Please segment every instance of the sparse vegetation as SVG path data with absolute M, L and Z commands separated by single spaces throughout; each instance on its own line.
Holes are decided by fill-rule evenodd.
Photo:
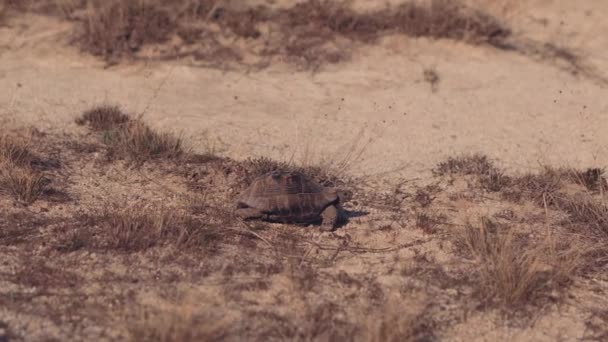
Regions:
M 80 125 L 87 125 L 92 129 L 96 131 L 103 131 L 116 129 L 127 124 L 128 122 L 132 121 L 131 117 L 122 111 L 119 106 L 113 105 L 102 105 L 90 109 L 84 112 L 80 117 L 76 119 L 76 123 Z
M 103 134 L 103 141 L 108 147 L 109 156 L 112 158 L 126 159 L 140 163 L 156 158 L 173 159 L 178 158 L 184 154 L 182 139 L 167 133 L 159 133 L 150 128 L 141 121 L 132 121 L 127 124 L 117 129 L 105 131 Z
M 16 167 L 9 165 L 0 166 L 0 189 L 8 192 L 16 199 L 26 204 L 30 204 L 37 200 L 43 192 L 47 181 L 41 173 L 25 168 Z
M 221 340 L 227 333 L 228 325 L 221 321 L 203 317 L 195 312 L 195 308 L 191 307 L 187 304 L 178 307 L 174 307 L 164 310 L 147 310 L 140 313 L 136 313 L 129 323 L 128 328 L 129 340 L 135 342 L 165 342 L 180 341 L 184 342 L 207 341 L 214 341 Z
M 86 9 L 87 13 L 82 21 L 78 42 L 83 49 L 111 61 L 127 56 L 134 57 L 141 48 L 148 44 L 162 44 L 175 37 L 179 37 L 182 46 L 171 48 L 159 57 L 163 59 L 188 55 L 211 63 L 242 62 L 242 53 L 233 46 L 222 44 L 222 38 L 226 35 L 250 41 L 263 41 L 265 46 L 262 50 L 251 48 L 262 60 L 278 56 L 308 68 L 315 68 L 326 63 L 335 63 L 348 58 L 348 53 L 335 43 L 341 38 L 370 44 L 385 33 L 397 33 L 415 37 L 427 37 L 459 40 L 475 44 L 485 43 L 501 48 L 505 45 L 503 41 L 511 32 L 495 18 L 459 3 L 445 0 L 434 0 L 427 4 L 408 2 L 392 8 L 360 13 L 343 4 L 324 0 L 309 0 L 287 8 L 272 10 L 264 6 L 251 8 L 246 11 L 229 6 L 225 2 L 182 0 L 168 3 L 160 0 L 138 1 L 112 1 L 90 0 L 61 3 L 49 12 L 59 13 L 64 17 L 73 18 L 71 13 L 78 9 Z M 269 24 L 278 35 L 271 35 L 259 28 Z M 221 34 L 212 25 L 220 25 Z M 23 10 L 32 6 L 22 6 Z
M 405 314 L 400 310 L 394 309 L 390 310 L 391 305 L 387 305 L 383 308 L 390 309 L 376 315 L 380 319 L 368 319 L 365 334 L 365 340 L 371 342 L 407 342 L 432 340 L 436 338 L 435 333 L 436 328 L 434 322 L 428 317 L 428 313 L 424 311 L 413 314 L 409 313 Z
M 168 133 L 159 133 L 149 127 L 139 119 L 133 119 L 128 115 L 121 111 L 118 106 L 103 105 L 86 111 L 75 121 L 81 125 L 87 124 L 91 129 L 101 132 L 101 138 L 103 142 L 107 147 L 108 156 L 112 159 L 125 159 L 140 164 L 151 159 L 175 159 L 184 155 L 183 143 L 181 138 Z
M 26 142 L 22 139 L 9 135 L 0 136 L 0 164 L 10 164 L 20 166 L 24 166 L 28 165 L 33 161 L 33 157 Z
M 446 219 L 444 217 L 431 215 L 423 212 L 416 213 L 416 227 L 428 234 L 433 234 L 437 232 L 437 226 L 442 223 Z
M 33 169 L 33 163 L 35 159 L 28 146 L 23 139 L 16 136 L 8 135 L 0 136 L 0 192 L 4 192 L 11 195 L 17 200 L 26 204 L 30 204 L 37 200 L 43 192 L 48 181 L 42 173 Z
M 94 54 L 99 55 L 107 59 L 121 55 L 129 54 L 140 49 L 144 44 L 164 42 L 178 24 L 178 19 L 170 16 L 170 11 L 163 6 L 161 1 L 122 1 L 118 0 L 102 1 L 88 1 L 88 14 L 83 26 L 84 31 L 81 37 L 83 47 Z
M 179 250 L 196 249 L 211 251 L 218 250 L 217 242 L 227 241 L 231 232 L 216 224 L 212 224 L 199 219 L 182 214 L 177 210 L 171 210 L 167 208 L 145 209 L 136 205 L 123 205 L 109 204 L 101 214 L 91 214 L 82 216 L 72 225 L 71 236 L 61 244 L 59 248 L 70 251 L 85 247 L 104 250 L 117 250 L 127 252 L 136 252 L 145 250 L 150 248 L 170 245 Z
M 36 121 L 46 130 L 0 135 L 0 306 L 0 340 L 60 340 L 204 341 L 210 340 L 387 341 L 468 340 L 477 336 L 520 336 L 534 328 L 534 338 L 567 319 L 567 338 L 607 340 L 608 184 L 604 168 L 596 167 L 583 170 L 548 168 L 521 176 L 502 169 L 499 162 L 479 154 L 452 157 L 437 166 L 433 178 L 412 174 L 425 165 L 418 160 L 404 160 L 416 147 L 401 148 L 401 134 L 427 141 L 426 132 L 410 132 L 400 124 L 432 123 L 441 143 L 453 141 L 454 150 L 469 146 L 462 134 L 480 134 L 478 125 L 458 126 L 458 132 L 446 132 L 443 112 L 424 118 L 411 101 L 385 92 L 383 87 L 410 88 L 402 83 L 422 78 L 435 93 L 446 77 L 446 96 L 431 96 L 430 110 L 442 103 L 450 104 L 449 94 L 469 94 L 490 84 L 474 78 L 464 86 L 451 78 L 476 68 L 471 64 L 455 73 L 450 63 L 443 64 L 441 75 L 428 61 L 462 60 L 463 43 L 478 44 L 554 61 L 568 71 L 602 79 L 601 75 L 581 62 L 583 54 L 551 43 L 528 41 L 520 34 L 513 38 L 502 21 L 455 0 L 409 1 L 383 7 L 370 1 L 278 0 L 253 8 L 244 0 L 0 0 L 0 34 L 23 36 L 0 39 L 18 53 L 7 52 L 9 92 L 3 97 L 8 115 L 0 114 L 5 131 L 26 111 L 26 122 Z M 186 58 L 178 64 L 247 69 L 252 79 L 244 83 L 237 73 L 199 70 L 190 75 L 184 66 L 171 71 L 152 92 L 155 100 L 170 101 L 175 110 L 196 110 L 180 96 L 156 98 L 170 78 L 186 76 L 221 91 L 200 98 L 212 101 L 195 105 L 212 111 L 224 105 L 249 108 L 256 92 L 246 87 L 260 78 L 272 88 L 269 97 L 285 90 L 288 102 L 299 105 L 313 91 L 306 127 L 285 117 L 256 131 L 264 106 L 255 105 L 247 123 L 234 123 L 249 133 L 239 137 L 212 131 L 223 146 L 241 146 L 225 154 L 244 157 L 270 150 L 287 162 L 264 157 L 241 160 L 209 153 L 193 154 L 182 137 L 155 129 L 160 126 L 108 104 L 90 108 L 75 121 L 84 128 L 47 126 L 65 120 L 57 111 L 87 99 L 60 100 L 56 91 L 43 95 L 36 75 L 56 74 L 69 81 L 61 68 L 50 73 L 47 58 L 54 46 L 69 39 L 45 40 L 73 29 L 69 43 L 112 64 L 133 59 L 150 60 L 143 75 L 129 66 L 106 79 L 127 76 L 124 87 L 137 98 L 154 87 L 140 78 L 156 83 L 160 70 L 147 70 L 164 60 Z M 238 220 L 234 214 L 238 192 L 255 177 L 274 170 L 293 170 L 339 190 L 347 221 L 334 232 L 322 233 L 303 225 Z M 294 81 L 305 93 L 282 89 L 284 66 L 256 75 L 257 70 L 278 61 L 312 71 L 324 65 L 349 59 L 354 49 L 377 43 L 392 56 L 396 75 L 382 74 L 380 52 L 357 54 L 363 67 L 353 71 L 346 65 L 314 79 L 298 73 Z M 513 21 L 519 33 L 539 36 L 528 29 L 544 26 L 543 33 L 564 29 L 554 14 Z M 376 141 L 361 133 L 341 146 L 335 128 L 350 132 L 359 124 L 381 139 L 362 164 L 363 150 Z M 507 72 L 484 66 L 477 77 L 489 72 L 491 82 L 502 82 Z M 575 127 L 569 136 L 589 142 L 588 124 Z M 83 64 L 70 58 L 82 79 L 89 81 L 101 72 L 82 70 Z M 349 91 L 351 78 L 366 92 L 378 96 L 371 100 Z M 581 92 L 569 88 L 554 101 L 571 102 Z M 20 10 L 56 16 L 42 19 L 37 15 L 7 18 Z M 232 124 L 234 118 L 217 117 L 210 130 Z M 601 104 L 580 109 L 582 118 L 602 110 Z M 273 146 L 275 129 L 288 146 Z M 410 61 L 425 64 L 425 69 L 401 68 Z M 33 51 L 26 71 L 18 59 Z M 598 15 L 584 9 L 574 14 L 586 19 Z M 451 39 L 459 43 L 429 44 L 429 39 Z M 370 120 L 352 114 L 351 110 L 371 112 Z M 253 141 L 256 134 L 267 139 L 261 147 Z M 450 49 L 443 59 L 428 55 Z M 395 35 L 425 38 L 411 42 Z M 90 98 L 102 98 L 96 85 Z M 372 71 L 373 83 L 360 77 Z M 536 124 L 547 123 L 547 117 L 535 118 Z M 563 330 L 544 336 L 557 339 Z M 31 96 L 36 102 L 19 108 Z M 531 69 L 546 76 L 544 68 Z M 225 78 L 216 85 L 212 77 Z
M 497 305 L 511 309 L 536 304 L 541 300 L 553 295 L 553 291 L 560 290 L 562 286 L 570 283 L 575 275 L 578 268 L 582 267 L 582 251 L 578 250 L 579 246 L 573 245 L 558 245 L 548 237 L 534 244 L 523 236 L 519 236 L 510 227 L 498 224 L 487 218 L 482 218 L 480 226 L 468 225 L 457 233 L 457 242 L 478 261 L 479 265 L 476 269 L 474 286 L 486 305 Z
M 487 156 L 479 154 L 475 154 L 471 155 L 466 155 L 455 157 L 450 157 L 445 161 L 440 163 L 436 169 L 434 170 L 437 175 L 452 175 L 456 174 L 461 175 L 485 175 L 490 173 L 495 168 L 492 162 L 488 158 Z
M 369 255 L 380 254 L 383 261 L 391 252 L 398 266 L 399 250 L 412 247 L 416 256 L 400 274 L 405 284 L 399 293 L 468 288 L 461 300 L 478 303 L 486 310 L 497 308 L 506 313 L 531 311 L 548 303 L 559 301 L 580 275 L 594 274 L 606 264 L 608 253 L 600 246 L 606 237 L 607 210 L 597 198 L 602 195 L 603 174 L 596 170 L 579 172 L 547 169 L 541 173 L 521 176 L 508 176 L 483 156 L 453 158 L 440 165 L 437 174 L 442 177 L 465 177 L 470 187 L 478 187 L 462 201 L 475 201 L 475 193 L 496 193 L 519 192 L 521 199 L 538 204 L 537 211 L 553 210 L 562 214 L 562 219 L 545 224 L 553 229 L 537 229 L 538 224 L 521 216 L 516 219 L 495 221 L 485 218 L 479 224 L 455 225 L 450 211 L 436 211 L 444 205 L 444 185 L 429 185 L 407 194 L 400 190 L 388 193 L 387 201 L 398 201 L 388 207 L 388 220 L 397 220 L 398 226 L 422 229 L 424 239 L 442 244 L 446 236 L 452 237 L 457 249 L 449 258 L 461 267 L 442 267 L 428 249 L 424 255 L 416 251 L 416 240 L 405 246 L 369 247 L 369 234 L 410 235 L 410 229 L 382 229 L 353 237 L 351 232 L 318 240 L 311 239 L 311 232 L 299 227 L 272 229 L 265 223 L 240 223 L 231 216 L 229 189 L 238 188 L 244 179 L 275 170 L 297 170 L 327 183 L 344 184 L 329 168 L 296 166 L 263 158 L 240 161 L 187 154 L 184 163 L 174 174 L 183 176 L 185 181 L 200 180 L 196 193 L 174 199 L 171 206 L 151 205 L 146 198 L 168 195 L 155 187 L 150 195 L 141 194 L 135 202 L 100 202 L 89 208 L 69 204 L 72 220 L 35 218 L 31 212 L 0 215 L 0 241 L 3 246 L 37 246 L 43 254 L 60 254 L 65 261 L 91 254 L 102 260 L 149 260 L 136 268 L 127 265 L 125 273 L 104 276 L 118 286 L 128 288 L 135 282 L 144 282 L 156 290 L 179 281 L 196 284 L 213 279 L 222 279 L 231 285 L 222 285 L 221 299 L 230 305 L 242 305 L 248 296 L 276 290 L 275 277 L 289 284 L 290 300 L 317 298 L 297 317 L 270 312 L 265 316 L 244 311 L 242 330 L 228 332 L 222 324 L 206 323 L 209 311 L 149 310 L 129 318 L 126 333 L 134 340 L 194 340 L 227 336 L 349 339 L 362 334 L 373 340 L 414 340 L 435 335 L 440 326 L 433 319 L 432 304 L 420 314 L 395 316 L 378 313 L 374 324 L 361 326 L 345 316 L 346 306 L 314 297 L 339 282 L 341 303 L 346 303 L 351 286 L 362 302 L 384 311 L 386 296 L 396 294 L 384 284 L 339 271 L 333 265 L 360 253 Z M 130 159 L 133 150 L 149 159 L 163 154 L 148 153 L 148 141 L 159 138 L 142 121 L 130 118 L 115 107 L 109 106 L 87 112 L 79 121 L 100 135 L 105 147 L 118 157 Z M 50 260 L 35 278 L 22 269 L 8 279 L 17 285 L 33 287 L 41 293 L 75 285 L 79 272 L 67 267 L 65 275 L 51 276 L 55 266 Z M 36 172 L 38 163 L 26 145 L 4 141 L 2 158 L 10 165 Z M 106 185 L 118 182 L 104 173 L 118 166 L 102 163 L 94 181 Z M 72 163 L 88 163 L 90 149 L 72 148 Z M 394 215 L 403 200 L 413 201 L 413 210 Z M 136 311 L 143 306 L 133 299 L 119 299 L 122 306 L 131 305 Z M 269 324 L 281 326 L 279 334 L 264 330 Z M 38 193 L 35 186 L 23 186 L 33 194 Z M 147 277 L 157 278 L 152 286 Z M 574 195 L 571 189 L 581 189 Z

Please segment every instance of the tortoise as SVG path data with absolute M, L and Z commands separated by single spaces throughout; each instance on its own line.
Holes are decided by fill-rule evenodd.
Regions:
M 333 188 L 325 188 L 309 179 L 300 172 L 292 171 L 272 171 L 256 178 L 248 188 L 240 195 L 236 205 L 235 214 L 244 219 L 260 219 L 271 222 L 294 223 L 314 223 L 321 220 L 321 231 L 330 231 L 334 229 L 342 215 L 342 209 L 340 205 L 340 196 Z

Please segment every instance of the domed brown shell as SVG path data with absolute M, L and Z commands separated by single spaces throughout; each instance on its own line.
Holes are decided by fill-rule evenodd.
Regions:
M 237 204 L 237 208 L 255 208 L 268 219 L 281 221 L 304 222 L 318 219 L 321 212 L 329 206 L 338 204 L 339 198 L 335 191 L 323 187 L 298 172 L 287 172 L 273 171 L 255 179 L 249 187 L 242 193 Z

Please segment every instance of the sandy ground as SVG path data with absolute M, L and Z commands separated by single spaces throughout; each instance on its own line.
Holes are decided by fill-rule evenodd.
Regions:
M 319 72 L 300 72 L 280 63 L 260 71 L 222 70 L 190 66 L 187 60 L 126 64 L 105 68 L 104 63 L 67 45 L 72 24 L 28 14 L 11 20 L 8 27 L 0 27 L 0 121 L 9 127 L 31 125 L 46 133 L 81 132 L 73 120 L 84 110 L 101 103 L 117 103 L 133 113 L 141 113 L 149 125 L 182 134 L 197 152 L 211 151 L 238 159 L 261 156 L 298 161 L 338 160 L 348 153 L 360 154 L 349 171 L 356 175 L 376 175 L 383 184 L 432 178 L 430 170 L 447 157 L 458 154 L 480 152 L 498 160 L 499 164 L 513 171 L 534 170 L 545 164 L 557 166 L 602 167 L 608 165 L 608 86 L 600 79 L 607 76 L 575 75 L 560 62 L 484 47 L 475 47 L 457 42 L 407 38 L 399 36 L 385 37 L 378 45 L 358 47 L 351 61 L 323 67 Z M 446 340 L 463 341 L 527 340 L 532 341 L 579 340 L 585 337 L 589 309 L 607 305 L 598 294 L 605 290 L 605 280 L 586 279 L 594 286 L 584 283 L 574 288 L 569 303 L 534 316 L 534 324 L 521 328 L 504 323 L 499 313 L 455 310 L 454 298 L 460 296 L 459 289 L 445 289 L 437 284 L 407 295 L 412 306 L 424 296 L 434 298 L 432 312 L 446 327 L 440 335 Z M 608 13 L 608 3 L 597 1 L 538 0 L 492 3 L 481 1 L 470 1 L 501 15 L 514 27 L 516 39 L 532 39 L 572 48 L 594 70 L 608 70 L 608 22 L 602 20 Z M 429 253 L 446 267 L 459 269 L 455 258 L 444 253 L 438 242 L 419 232 L 371 232 L 388 214 L 360 203 L 358 209 L 369 209 L 370 215 L 356 220 L 327 242 L 338 245 L 347 237 L 375 248 L 411 244 L 416 247 L 388 254 L 338 258 L 327 274 L 336 276 L 344 272 L 384 288 L 387 298 L 403 290 L 402 277 L 392 273 L 391 262 Z M 344 284 L 339 295 L 320 290 L 306 298 L 290 299 L 283 303 L 278 298 L 291 291 L 291 281 L 281 274 L 273 276 L 265 294 L 238 294 L 255 307 L 275 306 L 296 318 L 309 307 L 307 303 L 328 299 L 351 300 L 355 309 L 371 304 L 356 301 L 362 288 Z M 83 156 L 73 179 L 87 178 L 87 172 L 100 172 L 108 182 L 118 179 L 122 185 L 145 184 L 149 197 L 160 201 L 172 195 L 146 180 L 158 174 L 144 172 L 147 177 L 123 176 L 118 166 L 99 167 Z M 223 308 L 228 321 L 242 319 L 241 302 L 234 301 L 212 284 L 213 278 L 202 284 L 185 284 L 179 289 L 197 301 Z M 182 269 L 163 271 L 137 257 L 108 261 L 105 256 L 83 253 L 82 265 L 101 265 L 127 279 L 130 265 L 142 267 L 137 276 L 162 278 L 171 272 L 189 272 Z M 43 340 L 45 329 L 58 339 L 73 339 L 73 333 L 40 319 L 28 317 L 33 340 Z M 474 202 L 454 207 L 445 194 L 435 206 L 457 210 L 463 221 L 470 212 L 493 214 L 505 204 L 490 202 L 472 209 Z M 101 183 L 90 183 L 87 188 L 74 189 L 84 206 L 96 204 L 95 191 L 115 191 Z M 160 304 L 153 286 L 142 288 L 129 284 L 128 289 L 137 289 L 138 302 Z M 120 338 L 90 322 L 90 328 L 75 333 L 110 340 Z M 436 91 L 423 79 L 425 69 L 434 69 L 440 78 Z M 358 320 L 356 313 L 347 311 L 339 319 Z M 100 274 L 93 272 L 85 276 L 93 285 Z M 179 191 L 187 191 L 171 179 L 165 182 Z M 390 188 L 384 185 L 370 191 L 383 191 Z M 12 318 L 9 323 L 16 325 L 20 318 Z M 94 294 L 96 284 L 86 290 Z M 116 193 L 129 191 L 118 186 Z M 321 252 L 319 258 L 331 258 Z

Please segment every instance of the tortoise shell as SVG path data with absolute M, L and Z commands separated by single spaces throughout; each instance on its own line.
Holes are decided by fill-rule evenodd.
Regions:
M 257 210 L 266 220 L 289 222 L 308 222 L 319 219 L 321 213 L 328 207 L 339 203 L 339 197 L 335 191 L 323 187 L 298 172 L 288 172 L 274 171 L 256 178 L 253 182 L 241 195 L 237 203 L 237 208 L 247 208 Z

